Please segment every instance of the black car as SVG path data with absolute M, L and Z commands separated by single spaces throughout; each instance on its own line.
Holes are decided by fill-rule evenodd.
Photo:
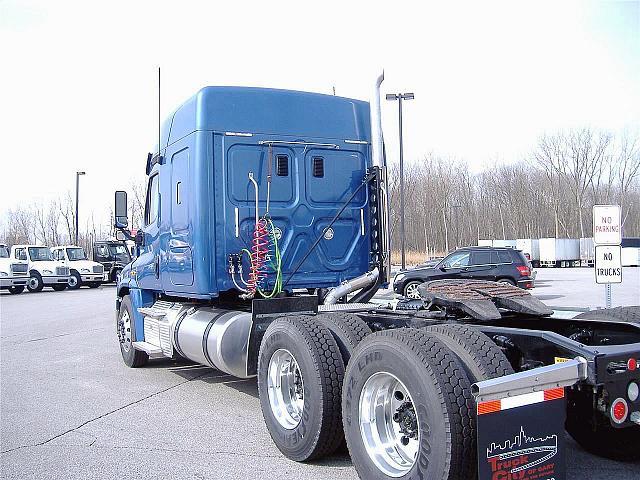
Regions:
M 445 279 L 471 279 L 495 281 L 518 286 L 525 289 L 534 288 L 531 266 L 522 251 L 511 248 L 481 247 L 468 247 L 459 249 L 447 256 L 433 267 L 420 267 L 410 270 L 402 271 L 395 276 L 393 287 L 395 292 L 410 298 L 419 298 L 418 286 L 427 281 Z

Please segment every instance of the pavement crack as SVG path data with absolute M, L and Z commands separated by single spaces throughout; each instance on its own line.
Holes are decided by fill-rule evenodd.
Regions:
M 149 399 L 173 389 L 181 386 L 189 382 L 202 377 L 210 373 L 210 371 L 207 371 L 171 386 L 153 393 L 124 405 L 115 409 L 90 419 L 75 427 L 65 431 L 41 442 L 27 445 L 23 445 L 0 451 L 0 454 L 4 454 L 26 448 L 31 448 L 45 445 L 52 441 L 70 433 L 74 432 L 95 421 L 103 418 Z

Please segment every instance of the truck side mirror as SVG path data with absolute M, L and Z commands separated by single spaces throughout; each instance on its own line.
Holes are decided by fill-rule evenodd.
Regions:
M 117 228 L 125 228 L 128 226 L 127 209 L 127 195 L 126 191 L 115 191 L 115 221 L 114 226 Z

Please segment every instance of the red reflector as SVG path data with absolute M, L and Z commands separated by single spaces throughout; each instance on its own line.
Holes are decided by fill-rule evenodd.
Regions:
M 544 392 L 544 401 L 559 399 L 564 397 L 564 388 L 554 388 L 556 389 L 552 389 L 546 390 Z
M 611 412 L 613 419 L 616 423 L 623 423 L 627 416 L 627 405 L 624 399 L 618 398 L 614 402 L 611 408 Z
M 477 414 L 480 415 L 484 414 L 493 413 L 501 410 L 501 400 L 496 400 L 494 401 L 490 401 L 479 403 L 477 406 Z
M 627 363 L 628 370 L 632 371 L 636 370 L 637 366 L 637 360 L 633 358 L 630 358 Z
M 530 274 L 530 270 L 528 266 L 516 266 L 516 267 L 519 272 L 521 276 L 529 276 Z

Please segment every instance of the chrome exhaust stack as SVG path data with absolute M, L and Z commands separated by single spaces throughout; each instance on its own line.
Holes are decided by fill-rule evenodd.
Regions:
M 381 240 L 383 261 L 386 265 L 382 273 L 383 277 L 380 283 L 387 283 L 390 281 L 391 263 L 391 254 L 389 221 L 390 215 L 389 198 L 388 175 L 384 147 L 384 143 L 381 114 L 381 85 L 384 80 L 384 70 L 376 79 L 372 100 L 370 106 L 370 116 L 372 143 L 372 165 L 381 169 L 381 180 L 380 185 L 381 191 L 381 195 L 379 207 L 379 219 L 382 229 L 382 236 Z

